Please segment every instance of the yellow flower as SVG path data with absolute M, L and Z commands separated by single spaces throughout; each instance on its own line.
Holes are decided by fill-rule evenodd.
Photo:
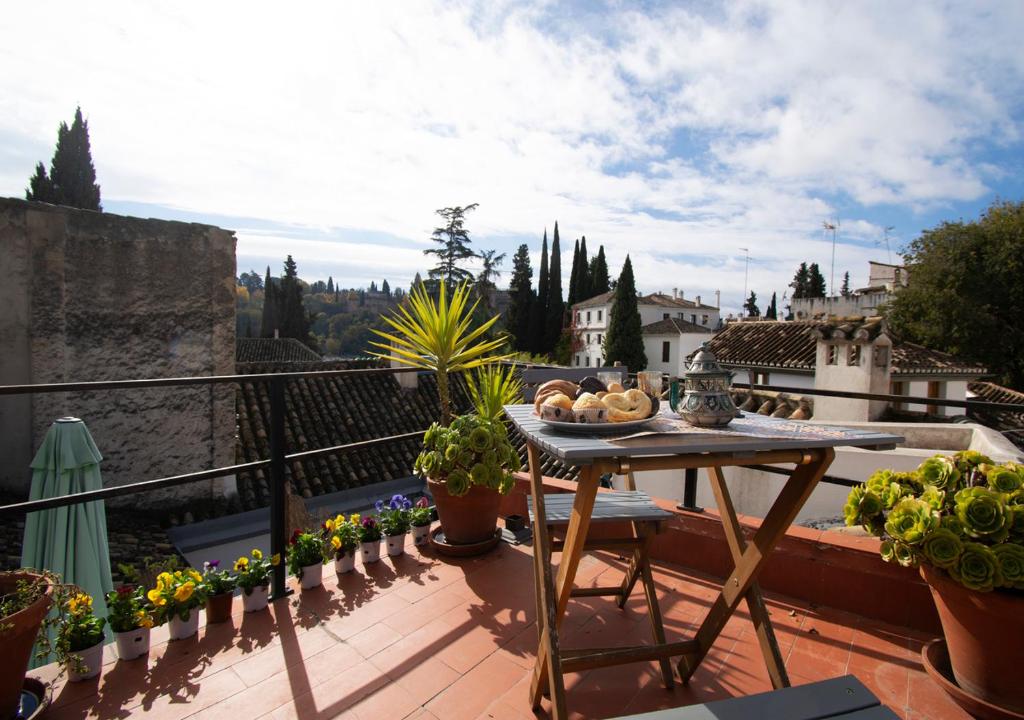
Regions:
M 278 566 L 280 563 L 281 558 L 279 553 L 272 555 L 271 561 L 270 561 L 272 566 Z
M 78 593 L 67 601 L 67 607 L 70 613 L 75 615 L 90 612 L 92 605 L 92 600 L 91 596 L 82 593 Z
M 202 581 L 202 576 L 196 571 L 193 568 L 188 571 L 190 576 L 194 582 L 199 583 Z
M 173 584 L 173 576 L 167 572 L 163 572 L 158 575 L 157 580 L 157 585 L 158 589 L 166 589 L 170 588 Z
M 257 560 L 261 560 L 263 557 L 263 553 L 258 549 L 253 549 L 252 553 L 251 553 L 253 558 Z
M 361 516 L 360 515 L 356 513 L 357 514 L 352 514 L 350 517 L 350 522 L 353 524 L 357 525 L 359 524 L 361 520 Z
M 182 603 L 187 602 L 192 596 L 195 589 L 195 585 L 193 582 L 189 581 L 178 587 L 174 594 L 174 598 L 177 602 Z
M 338 514 L 334 519 L 334 524 L 336 528 L 340 526 L 345 523 L 345 516 L 342 514 Z
M 334 549 L 337 550 L 341 548 L 341 542 L 340 538 L 336 536 L 332 536 L 331 540 L 331 544 Z
M 148 591 L 147 597 L 152 604 L 157 607 L 162 607 L 166 605 L 167 601 L 161 593 L 160 589 L 155 588 Z
M 330 519 L 325 521 L 325 529 L 329 532 L 333 532 L 336 526 L 334 520 Z
M 144 610 L 141 609 L 136 611 L 134 617 L 136 625 L 142 628 L 152 628 L 154 624 L 152 617 Z
M 246 570 L 249 563 L 249 559 L 243 556 L 238 559 L 234 566 L 234 571 L 239 572 Z

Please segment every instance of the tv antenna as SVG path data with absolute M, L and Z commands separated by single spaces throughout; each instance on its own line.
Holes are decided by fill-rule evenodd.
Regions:
M 837 230 L 840 225 L 838 217 L 833 224 L 827 221 L 823 221 L 823 228 L 827 231 L 831 231 L 832 235 L 832 248 L 831 271 L 831 283 L 830 287 L 832 296 L 836 296 L 834 284 L 835 276 L 835 261 L 836 239 Z

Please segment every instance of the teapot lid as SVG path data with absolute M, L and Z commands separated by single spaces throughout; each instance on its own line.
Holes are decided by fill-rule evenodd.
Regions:
M 727 375 L 731 374 L 722 368 L 719 364 L 715 355 L 709 348 L 709 342 L 705 341 L 692 359 L 686 375 L 706 375 L 710 374 Z

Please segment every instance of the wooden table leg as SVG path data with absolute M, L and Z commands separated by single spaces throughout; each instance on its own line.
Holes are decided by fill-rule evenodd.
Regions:
M 538 708 L 545 687 L 550 689 L 553 718 L 564 719 L 564 684 L 561 671 L 557 635 L 570 597 L 572 586 L 582 554 L 597 493 L 599 474 L 594 466 L 583 466 L 580 470 L 572 513 L 570 517 L 553 592 L 547 592 L 550 580 L 545 579 L 543 583 L 546 624 L 543 630 L 544 639 L 539 645 L 531 683 L 531 704 L 534 709 Z M 540 469 L 539 452 L 531 445 L 528 449 L 530 461 L 531 486 L 534 496 L 535 526 L 545 521 L 537 512 L 539 497 L 543 498 L 543 485 Z M 544 552 L 538 552 L 537 547 L 550 548 L 550 539 L 545 528 L 542 532 L 535 531 L 535 558 L 544 556 Z M 544 562 L 540 572 L 550 579 L 550 563 Z
M 751 583 L 745 597 L 774 689 L 779 689 L 790 685 L 783 658 L 779 647 L 764 602 L 759 585 L 756 581 Z M 735 511 L 722 469 L 717 466 L 708 469 L 712 487 L 734 564 L 739 562 L 746 548 L 746 541 Z
M 657 597 L 657 592 L 650 564 L 650 552 L 655 530 L 650 523 L 632 523 L 634 536 L 643 539 L 643 545 L 634 551 L 634 561 L 642 578 L 642 582 L 648 607 L 654 640 L 656 645 L 663 645 L 667 644 L 660 607 Z M 667 689 L 672 689 L 674 685 L 674 678 L 671 664 L 668 658 L 661 658 L 659 662 L 663 677 L 663 681 Z M 618 606 L 623 609 L 632 588 L 631 583 L 628 591 L 624 586 L 624 593 L 619 597 Z
M 833 460 L 835 451 L 828 448 L 811 451 L 810 461 L 795 468 L 750 542 L 738 557 L 733 571 L 726 580 L 720 593 L 696 633 L 697 650 L 682 656 L 677 666 L 684 684 L 692 676 L 741 600 L 746 597 L 750 588 L 756 581 L 766 559 L 782 537 Z M 726 537 L 730 537 L 729 525 L 726 523 Z M 732 520 L 738 524 L 733 511 Z M 723 518 L 728 514 L 720 509 Z

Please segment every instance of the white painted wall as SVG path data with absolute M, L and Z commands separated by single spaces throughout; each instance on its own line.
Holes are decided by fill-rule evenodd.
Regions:
M 703 342 L 710 340 L 712 335 L 708 333 L 677 333 L 675 334 L 645 334 L 643 339 L 645 352 L 648 362 L 647 368 L 651 370 L 657 370 L 675 377 L 682 377 L 686 370 L 686 358 L 700 347 Z M 662 362 L 662 351 L 664 342 L 669 342 L 669 362 Z

